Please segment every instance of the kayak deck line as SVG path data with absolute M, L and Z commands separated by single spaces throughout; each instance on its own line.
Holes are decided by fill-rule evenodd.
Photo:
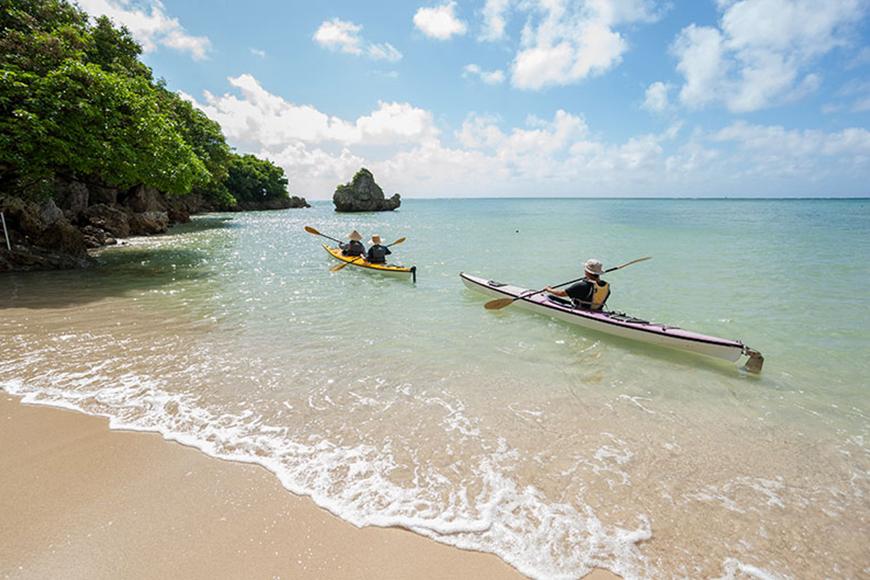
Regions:
M 702 334 L 665 324 L 650 322 L 621 312 L 581 310 L 569 304 L 553 300 L 543 294 L 534 294 L 534 291 L 466 274 L 460 272 L 460 277 L 468 288 L 493 296 L 516 298 L 518 306 L 580 326 L 608 334 L 647 343 L 705 355 L 736 363 L 742 357 L 748 357 L 744 367 L 748 372 L 759 373 L 763 365 L 763 356 L 740 341 L 721 338 Z
M 324 243 L 322 246 L 328 252 L 330 256 L 339 261 L 346 263 L 351 266 L 393 277 L 405 279 L 411 279 L 416 284 L 416 266 L 406 267 L 390 264 L 373 264 L 364 259 L 357 259 L 358 257 L 342 255 L 341 249 L 330 246 Z

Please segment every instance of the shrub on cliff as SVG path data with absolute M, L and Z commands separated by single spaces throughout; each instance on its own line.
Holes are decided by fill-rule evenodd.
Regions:
M 263 160 L 251 155 L 234 155 L 229 165 L 226 185 L 231 194 L 240 202 L 263 202 L 276 199 L 284 199 L 289 198 L 287 187 L 288 182 L 283 169 L 267 160 Z

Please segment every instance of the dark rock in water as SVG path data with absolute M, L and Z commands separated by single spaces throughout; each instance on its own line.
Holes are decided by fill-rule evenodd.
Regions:
M 89 225 L 87 225 L 81 228 L 85 243 L 88 248 L 95 248 L 107 245 L 113 245 L 117 243 L 117 240 L 109 235 L 105 230 Z
M 164 196 L 156 189 L 142 185 L 138 185 L 127 191 L 119 202 L 127 207 L 134 213 L 160 212 L 164 212 L 168 209 L 168 204 Z
M 87 223 L 96 227 L 103 229 L 115 237 L 128 237 L 130 233 L 129 217 L 127 213 L 119 209 L 102 204 L 96 204 L 88 208 L 84 215 Z
M 336 211 L 345 212 L 392 211 L 400 206 L 400 195 L 397 193 L 387 200 L 382 189 L 376 183 L 372 174 L 369 170 L 362 168 L 354 176 L 351 182 L 337 187 L 333 197 Z
M 39 205 L 19 198 L 2 196 L 0 200 L 0 211 L 3 211 L 12 251 L 7 249 L 5 236 L 0 233 L 0 271 L 61 269 L 86 267 L 90 262 L 86 250 L 86 245 L 82 233 L 65 218 L 62 211 L 51 201 Z
M 249 211 L 272 210 L 276 210 L 294 208 L 306 208 L 311 207 L 303 197 L 295 196 L 287 198 L 278 198 L 266 200 L 259 202 L 239 202 L 234 209 L 237 211 Z
M 150 235 L 167 232 L 170 223 L 167 211 L 147 211 L 139 213 L 132 213 L 129 217 L 129 230 L 131 235 Z
M 86 246 L 84 238 L 80 230 L 73 226 L 66 220 L 62 218 L 61 219 L 47 225 L 35 241 L 35 245 L 51 250 L 57 253 L 81 257 L 86 256 Z

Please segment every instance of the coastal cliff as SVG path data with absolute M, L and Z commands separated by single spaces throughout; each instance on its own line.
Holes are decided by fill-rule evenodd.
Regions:
M 336 212 L 355 212 L 392 211 L 399 207 L 401 203 L 399 193 L 394 194 L 391 198 L 386 199 L 382 189 L 375 181 L 372 173 L 367 168 L 361 168 L 354 176 L 351 182 L 337 187 L 333 197 Z

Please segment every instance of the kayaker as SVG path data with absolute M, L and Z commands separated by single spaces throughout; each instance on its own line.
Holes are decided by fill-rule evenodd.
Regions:
M 356 257 L 364 255 L 366 252 L 365 246 L 361 242 L 362 236 L 355 229 L 348 235 L 349 243 L 340 243 L 339 245 L 344 256 L 349 256 Z
M 386 256 L 392 253 L 387 246 L 382 245 L 382 241 L 380 235 L 374 234 L 371 239 L 371 246 L 369 247 L 366 259 L 369 263 L 380 264 L 386 263 Z
M 546 291 L 555 296 L 571 299 L 575 307 L 592 310 L 602 310 L 610 294 L 609 284 L 599 278 L 603 272 L 603 267 L 600 261 L 596 259 L 590 259 L 585 262 L 584 267 L 585 278 L 564 290 L 547 287 Z

